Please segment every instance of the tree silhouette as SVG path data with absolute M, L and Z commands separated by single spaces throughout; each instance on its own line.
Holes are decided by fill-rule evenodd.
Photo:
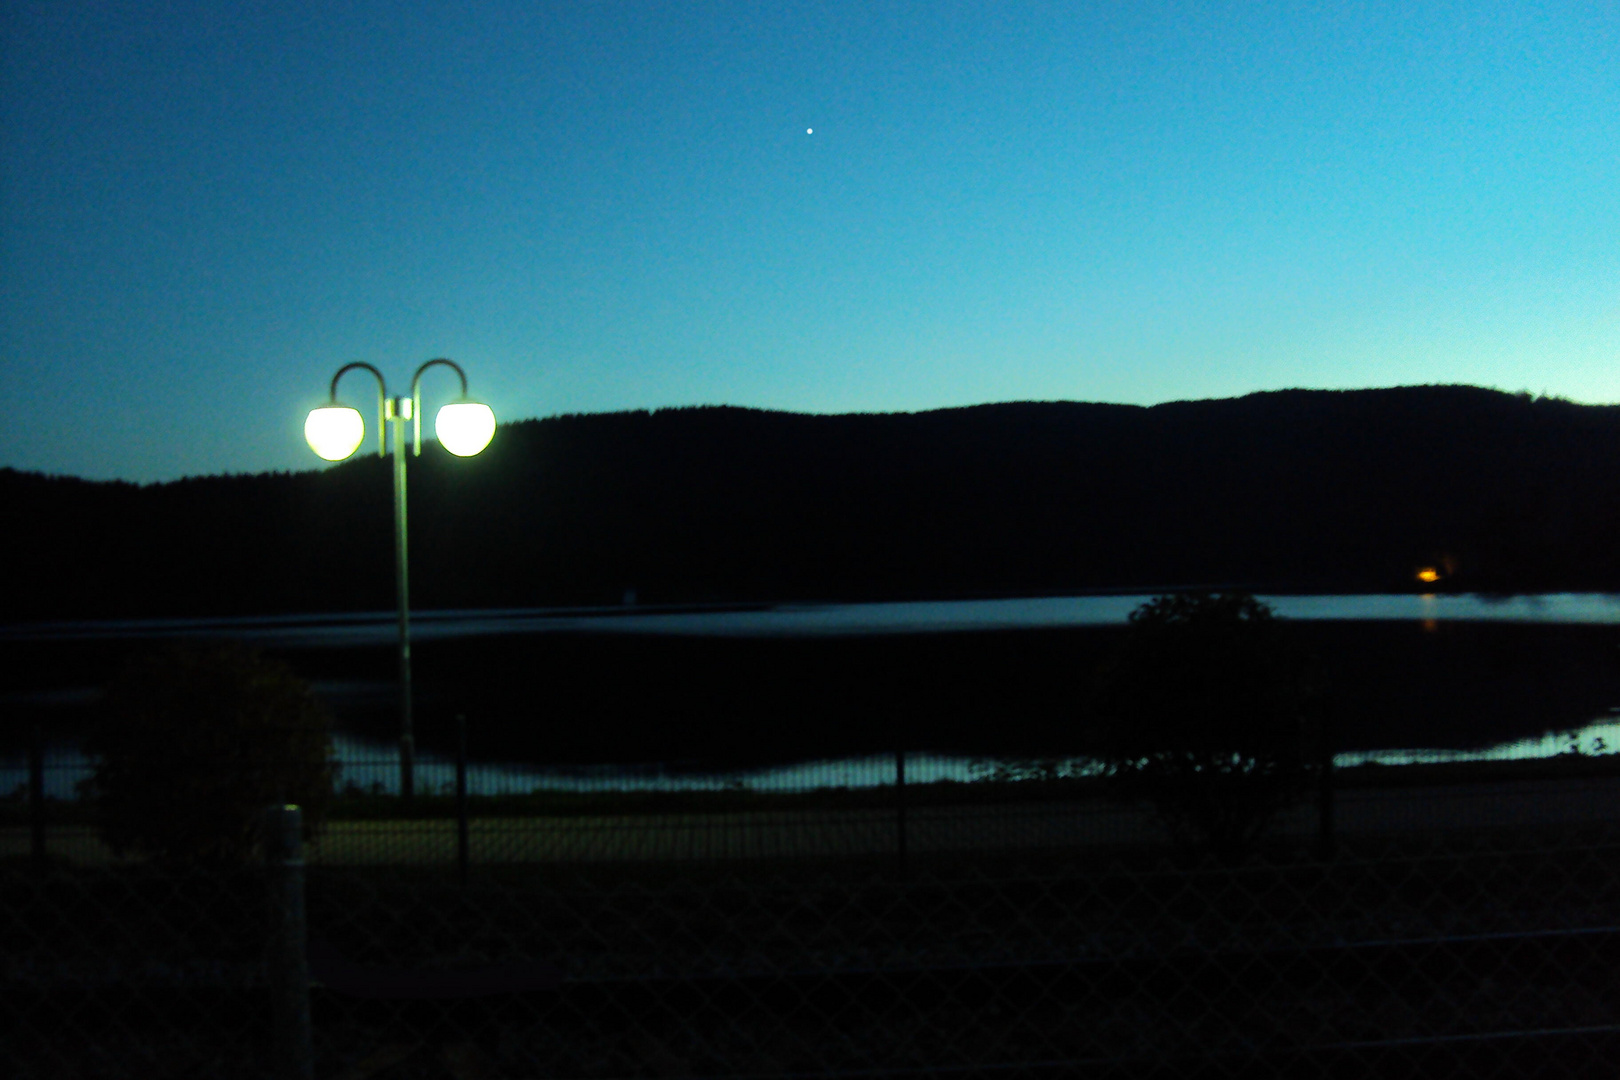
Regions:
M 1417 568 L 1449 559 L 1442 587 L 1466 591 L 1620 589 L 1620 474 L 1606 465 L 1620 457 L 1620 406 L 1589 406 L 1456 386 L 1354 391 L 1275 391 L 1235 399 L 1136 406 L 1056 402 L 997 404 L 910 414 L 811 416 L 723 407 L 558 417 L 505 424 L 484 454 L 464 459 L 433 451 L 410 461 L 413 594 L 420 608 L 617 604 L 629 587 L 646 603 L 1008 596 L 1138 587 L 1147 582 L 1210 582 L 1258 590 L 1381 592 L 1418 589 Z M 393 604 L 390 462 L 369 454 L 320 472 L 198 478 L 140 487 L 0 470 L 0 500 L 21 527 L 0 531 L 0 561 L 23 570 L 0 597 L 0 619 L 374 611 Z
M 306 838 L 317 836 L 329 804 L 334 773 L 328 712 L 306 684 L 282 663 L 241 645 L 166 648 L 133 659 L 110 689 L 103 716 L 84 748 L 98 760 L 94 772 L 81 786 L 95 802 L 101 835 L 115 852 L 144 854 L 168 861 L 234 862 L 244 860 L 256 846 L 258 818 L 267 805 L 293 802 L 303 807 Z
M 1163 595 L 1132 612 L 1122 646 L 1100 671 L 1095 700 L 1100 756 L 1119 797 L 1152 802 L 1178 844 L 1207 849 L 1224 858 L 1238 858 L 1250 850 L 1279 811 L 1301 793 L 1307 778 L 1309 741 L 1321 698 L 1313 664 L 1292 642 L 1270 608 L 1245 592 Z

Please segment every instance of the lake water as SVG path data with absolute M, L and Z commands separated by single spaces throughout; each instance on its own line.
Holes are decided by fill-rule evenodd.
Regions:
M 692 608 L 529 609 L 498 611 L 432 611 L 413 614 L 413 635 L 419 640 L 554 633 L 618 633 L 766 637 L 922 633 L 1121 625 L 1151 594 L 923 602 Z M 872 787 L 895 782 L 892 755 L 706 774 L 613 765 L 557 769 L 480 761 L 469 765 L 469 789 L 477 794 L 518 794 L 536 791 L 669 791 L 738 788 L 757 791 L 800 791 L 823 787 Z M 1620 624 L 1620 595 L 1567 593 L 1497 598 L 1468 595 L 1261 596 L 1280 616 L 1304 621 L 1501 622 L 1548 624 Z M 340 647 L 387 644 L 396 639 L 392 612 L 243 619 L 76 622 L 0 627 L 0 640 L 69 641 L 117 638 L 229 637 L 279 647 Z M 1470 750 L 1443 748 L 1351 751 L 1337 755 L 1336 765 L 1528 759 L 1567 753 L 1606 754 L 1620 750 L 1620 720 L 1603 717 L 1576 729 Z M 351 783 L 362 790 L 398 793 L 397 747 L 341 733 L 335 739 L 341 785 Z M 906 760 L 910 783 L 982 780 L 994 764 L 974 758 L 915 753 Z M 46 788 L 49 797 L 70 798 L 89 765 L 71 746 L 52 748 Z M 425 751 L 417 756 L 418 790 L 453 791 L 454 762 Z M 14 754 L 0 757 L 0 796 L 13 791 L 27 779 L 26 759 Z M 86 689 L 52 691 L 64 706 L 82 702 Z M 1061 767 L 1081 772 L 1091 767 L 1084 759 L 1071 759 Z

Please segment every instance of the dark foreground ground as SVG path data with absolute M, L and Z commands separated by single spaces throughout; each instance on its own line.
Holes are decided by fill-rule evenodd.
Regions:
M 873 846 L 704 858 L 521 862 L 495 844 L 458 880 L 446 820 L 420 836 L 434 857 L 409 866 L 404 844 L 365 865 L 313 859 L 306 886 L 310 932 L 356 966 L 432 980 L 432 973 L 554 973 L 555 984 L 465 997 L 365 998 L 315 979 L 310 991 L 320 1080 L 701 1076 L 1610 1077 L 1620 1050 L 1620 840 L 1607 779 L 1585 777 L 1578 805 L 1516 782 L 1527 817 L 1502 817 L 1514 800 L 1482 784 L 1483 803 L 1448 798 L 1360 832 L 1346 792 L 1338 851 L 1326 858 L 1307 819 L 1253 860 L 1233 866 L 1176 855 L 1142 834 L 997 842 L 933 851 L 926 830 L 959 811 L 918 802 L 910 859 L 895 857 L 892 809 L 856 809 L 877 824 Z M 426 644 L 418 652 L 424 744 L 446 750 L 455 711 L 469 714 L 476 757 L 566 761 L 688 760 L 732 764 L 897 748 L 1013 754 L 1060 752 L 1081 742 L 1075 702 L 1118 631 L 1067 631 L 828 640 L 733 640 L 546 635 Z M 276 1032 L 268 983 L 271 881 L 264 867 L 206 869 L 56 860 L 37 867 L 21 855 L 0 861 L 0 1075 L 24 1078 L 268 1077 Z M 1587 722 L 1620 701 L 1617 634 L 1612 628 L 1298 624 L 1334 681 L 1340 748 L 1480 744 Z M 0 663 L 7 693 L 100 686 L 132 645 L 8 646 Z M 286 652 L 307 678 L 383 685 L 381 700 L 335 697 L 350 729 L 392 735 L 390 650 Z M 68 732 L 91 711 L 15 704 L 6 715 L 13 746 L 36 719 Z M 1365 776 L 1367 813 L 1391 801 Z M 692 822 L 671 815 L 666 838 L 695 835 Z
M 917 859 L 903 872 L 890 860 L 808 860 L 602 867 L 480 866 L 466 884 L 435 868 L 312 866 L 307 887 L 310 937 L 368 973 L 404 972 L 423 992 L 411 998 L 369 997 L 316 980 L 311 989 L 317 1073 L 323 1080 L 701 1076 L 1103 1076 L 1608 1077 L 1620 1045 L 1620 847 L 1612 825 L 1487 830 L 1349 840 L 1327 861 L 1287 845 L 1238 865 L 1217 864 L 1136 845 L 1084 852 L 1054 850 Z M 269 910 L 261 871 L 167 871 L 149 866 L 31 868 L 0 866 L 0 998 L 10 1022 L 0 1048 L 0 1069 L 14 1077 L 267 1077 L 275 1031 L 265 977 Z M 481 971 L 501 984 L 467 997 L 468 979 Z M 433 993 L 434 971 L 459 992 Z

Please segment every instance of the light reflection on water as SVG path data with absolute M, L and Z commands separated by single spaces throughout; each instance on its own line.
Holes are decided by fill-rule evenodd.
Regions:
M 413 610 L 413 638 L 418 641 L 548 633 L 618 633 L 756 637 L 804 637 L 1123 625 L 1132 611 L 1155 593 L 929 601 L 763 605 L 690 609 L 629 606 L 585 609 Z M 1620 624 L 1620 594 L 1550 593 L 1498 597 L 1473 594 L 1260 595 L 1281 617 L 1311 621 L 1470 621 L 1557 624 Z M 159 619 L 0 625 L 0 640 L 227 638 L 280 647 L 336 647 L 390 644 L 398 633 L 394 611 L 207 619 Z
M 469 762 L 468 791 L 475 795 L 515 795 L 542 792 L 662 792 L 735 790 L 768 793 L 802 792 L 828 788 L 869 788 L 895 783 L 895 756 L 876 755 L 716 773 L 621 765 L 543 767 L 504 763 Z M 1620 752 L 1620 720 L 1606 717 L 1577 730 L 1548 733 L 1480 749 L 1410 749 L 1351 751 L 1335 755 L 1335 767 L 1345 768 L 1372 763 L 1387 765 L 1540 759 L 1573 752 L 1596 756 Z M 334 750 L 341 765 L 337 786 L 366 793 L 399 794 L 398 746 L 339 733 L 334 736 Z M 983 781 L 1001 764 L 1017 766 L 1015 761 L 911 752 L 906 758 L 907 784 Z M 90 763 L 75 747 L 61 746 L 48 751 L 45 790 L 47 798 L 73 799 L 78 782 L 89 775 Z M 455 787 L 455 761 L 437 754 L 419 751 L 415 767 L 416 789 L 423 794 L 453 794 Z M 28 779 L 27 758 L 13 754 L 0 758 L 0 796 L 17 795 Z M 1083 775 L 1096 767 L 1090 759 L 1072 758 L 1050 763 L 1063 775 Z
M 1604 719 L 1575 730 L 1560 732 L 1549 732 L 1477 750 L 1435 749 L 1414 749 L 1346 752 L 1335 755 L 1335 766 L 1341 768 L 1372 763 L 1392 765 L 1478 761 L 1499 761 L 1541 759 L 1572 752 L 1595 756 L 1620 752 L 1620 720 Z

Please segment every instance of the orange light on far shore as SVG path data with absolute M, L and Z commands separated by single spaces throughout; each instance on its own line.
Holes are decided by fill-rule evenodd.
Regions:
M 1416 576 L 1419 581 L 1426 583 L 1432 583 L 1440 580 L 1440 573 L 1434 568 L 1430 567 L 1426 567 L 1419 570 Z

